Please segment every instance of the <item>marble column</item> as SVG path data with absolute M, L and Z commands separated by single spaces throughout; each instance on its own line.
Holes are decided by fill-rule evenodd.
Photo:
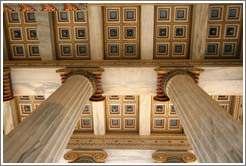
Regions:
M 173 103 L 176 110 L 180 118 L 186 134 L 198 159 L 199 162 L 208 163 L 238 163 L 243 162 L 243 133 L 242 126 L 237 123 L 230 114 L 224 111 L 217 102 L 212 99 L 206 92 L 197 85 L 191 77 L 187 75 L 179 74 L 180 75 L 175 75 L 167 82 L 166 89 L 166 93 Z
M 150 135 L 151 133 L 151 95 L 140 95 L 139 106 L 139 135 Z
M 89 79 L 84 76 L 80 75 L 72 75 L 67 79 L 65 83 L 61 86 L 32 113 L 26 120 L 21 123 L 4 138 L 3 143 L 3 162 L 8 163 L 47 163 L 58 162 L 61 156 L 63 151 L 66 147 L 70 137 L 73 131 L 81 113 L 81 110 L 89 99 L 93 93 L 94 89 L 93 83 Z
M 105 135 L 106 131 L 106 126 L 105 109 L 105 101 L 101 101 L 97 102 L 92 102 L 93 118 L 94 131 L 94 135 Z

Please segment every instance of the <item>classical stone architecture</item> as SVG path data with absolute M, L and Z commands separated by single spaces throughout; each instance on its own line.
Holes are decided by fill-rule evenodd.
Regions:
M 10 163 L 195 163 L 243 163 L 243 37 L 243 3 L 123 3 L 37 3 L 33 4 L 25 3 L 3 3 L 3 29 L 1 33 L 3 37 L 2 100 L 3 132 L 3 163 Z

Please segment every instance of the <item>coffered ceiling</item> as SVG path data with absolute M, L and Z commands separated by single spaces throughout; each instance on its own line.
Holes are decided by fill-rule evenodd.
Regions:
M 52 12 L 54 23 L 56 50 L 57 59 L 82 59 L 86 60 L 90 59 L 90 52 L 89 27 L 88 12 L 86 11 L 55 11 L 57 12 Z
M 191 54 L 191 45 L 194 39 L 192 35 L 195 26 L 194 17 L 201 13 L 194 13 L 194 4 L 160 4 L 151 4 L 153 8 L 153 18 L 143 18 L 143 12 L 147 12 L 141 3 L 127 4 L 104 4 L 98 5 L 88 4 L 87 9 L 66 9 L 49 11 L 52 17 L 47 17 L 49 24 L 50 31 L 55 58 L 49 60 L 97 60 L 97 54 L 92 54 L 92 52 L 100 48 L 95 41 L 102 40 L 102 50 L 97 50 L 103 52 L 103 56 L 101 60 L 142 60 L 142 54 L 146 53 L 141 51 L 145 46 L 141 43 L 148 42 L 144 36 L 151 36 L 153 45 L 149 47 L 152 51 L 151 59 L 192 59 Z M 207 11 L 208 19 L 207 21 L 208 25 L 206 32 L 202 32 L 206 38 L 205 59 L 239 59 L 241 54 L 243 9 L 241 4 L 209 4 L 209 10 Z M 44 46 L 40 40 L 40 31 L 44 31 L 38 24 L 43 21 L 41 17 L 37 17 L 38 13 L 44 11 L 29 11 L 5 10 L 4 15 L 4 31 L 5 35 L 9 60 L 41 60 L 43 56 L 51 56 L 46 54 Z M 100 6 L 99 17 L 90 16 L 93 12 L 95 6 Z M 96 19 L 99 24 L 93 31 L 90 22 Z M 146 31 L 146 26 L 153 27 L 153 31 Z M 42 46 L 44 52 L 40 51 Z
M 38 30 L 36 22 L 35 12 L 4 12 L 4 20 L 5 30 L 7 41 L 7 45 L 9 52 L 9 58 L 15 60 L 41 60 L 41 58 L 39 52 L 39 41 Z
M 173 5 L 161 5 L 155 6 L 155 17 L 154 42 L 154 59 L 185 59 L 189 58 L 189 50 L 191 30 L 192 14 L 192 5 L 186 5 L 188 4 L 180 5 Z
M 106 97 L 105 102 L 106 132 L 115 134 L 120 133 L 139 133 L 139 96 L 131 95 L 110 95 Z M 163 134 L 178 133 L 182 134 L 183 132 L 182 122 L 181 122 L 173 105 L 171 101 L 165 102 L 154 101 L 152 97 L 151 106 L 151 134 Z M 15 99 L 17 101 L 18 115 L 19 122 L 21 122 L 27 118 L 31 114 L 35 111 L 40 104 L 45 100 L 45 96 L 40 95 L 38 96 L 16 96 Z M 93 109 L 92 102 L 88 101 L 84 109 L 81 109 L 81 114 L 74 131 L 76 133 L 93 133 L 94 129 L 93 114 Z M 229 96 L 219 95 L 217 96 L 210 96 L 220 104 L 223 109 L 229 113 L 237 120 L 238 116 L 237 109 L 235 108 L 236 96 Z
M 140 7 L 138 6 L 133 6 L 129 7 L 125 6 L 124 7 L 118 6 L 105 6 L 103 12 L 104 10 L 104 27 L 105 55 L 105 59 L 139 59 L 140 57 L 140 19 L 141 21 L 140 14 Z
M 209 15 L 208 22 L 207 39 L 206 54 L 205 58 L 220 58 L 224 59 L 233 58 L 238 58 L 238 51 L 240 50 L 242 37 L 242 5 L 233 4 L 227 5 L 229 4 L 216 4 L 214 5 L 210 5 L 209 8 Z

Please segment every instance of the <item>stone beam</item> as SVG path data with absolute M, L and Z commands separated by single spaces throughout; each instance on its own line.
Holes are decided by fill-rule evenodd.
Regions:
M 101 67 L 105 70 L 102 74 L 102 88 L 105 95 L 156 95 L 156 89 L 157 75 L 153 67 Z M 55 71 L 60 68 L 54 68 L 50 67 L 44 68 L 25 67 L 21 68 L 15 67 L 11 67 L 11 76 L 12 84 L 14 95 L 48 95 L 55 91 L 61 84 L 60 81 L 60 76 Z M 243 67 L 203 67 L 204 72 L 200 74 L 199 82 L 199 86 L 203 88 L 209 95 L 243 95 Z
M 196 59 L 196 60 L 200 59 L 204 59 L 206 47 L 206 37 L 207 31 L 208 17 L 209 11 L 208 13 L 209 8 L 209 4 L 194 4 L 193 7 L 192 29 L 191 36 L 191 45 L 190 49 L 191 55 L 191 59 Z
M 2 33 L 3 31 L 2 35 L 3 33 L 3 59 L 4 61 L 8 61 L 9 59 L 8 54 L 7 43 L 6 45 L 7 41 L 5 35 L 5 30 L 3 29 Z
M 153 59 L 153 54 L 154 30 L 154 5 L 142 5 L 141 8 L 141 45 L 140 43 L 141 49 L 141 60 L 149 60 Z
M 41 58 L 41 60 L 54 60 L 56 59 L 55 46 L 54 38 L 53 25 L 52 19 L 51 12 L 36 12 L 36 19 L 38 31 L 39 45 L 39 50 Z
M 90 47 L 91 59 L 94 60 L 103 60 L 104 58 L 104 53 L 103 34 L 103 19 L 102 14 L 103 14 L 102 10 L 102 6 L 88 6 L 89 18 L 89 24 L 90 42 Z

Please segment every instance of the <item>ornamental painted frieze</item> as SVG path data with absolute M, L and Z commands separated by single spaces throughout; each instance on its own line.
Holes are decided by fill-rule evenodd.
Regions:
M 3 10 L 4 12 L 17 11 L 68 11 L 73 10 L 71 11 L 78 10 L 87 10 L 87 4 L 85 3 L 39 3 L 4 3 L 3 6 Z

